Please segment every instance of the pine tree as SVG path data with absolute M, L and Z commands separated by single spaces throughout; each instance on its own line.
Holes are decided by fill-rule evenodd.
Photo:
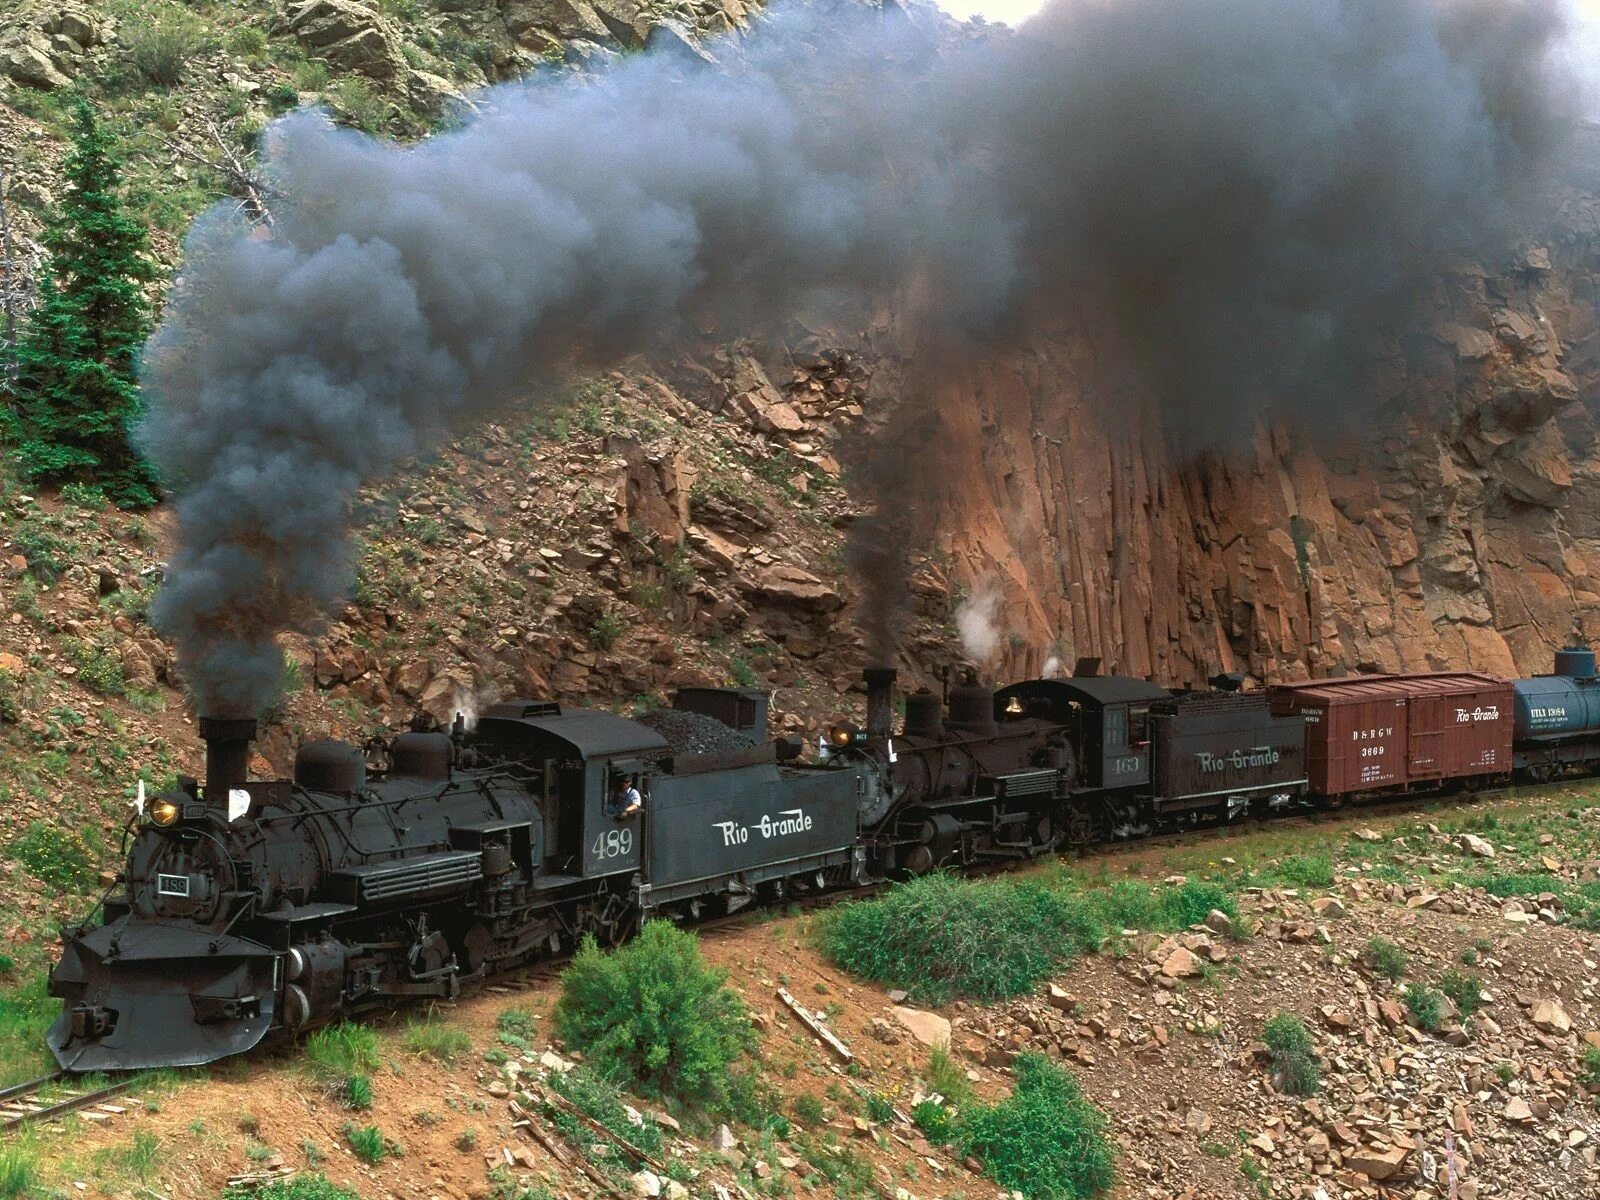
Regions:
M 75 106 L 73 148 L 66 165 L 67 195 L 45 239 L 50 256 L 28 330 L 16 348 L 12 403 L 4 422 L 19 473 L 32 484 L 80 483 L 98 488 L 117 505 L 136 509 L 156 502 L 156 478 L 131 444 L 130 427 L 141 406 L 135 371 L 136 356 L 150 328 L 150 310 L 140 286 L 154 277 L 145 228 L 125 213 L 117 192 L 121 174 L 112 154 L 112 139 L 100 127 L 92 108 L 80 97 Z

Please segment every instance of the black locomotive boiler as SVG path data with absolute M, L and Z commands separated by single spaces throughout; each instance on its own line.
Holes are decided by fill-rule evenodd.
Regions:
M 585 934 L 616 942 L 652 913 L 693 916 L 707 903 L 732 908 L 763 891 L 825 887 L 865 877 L 865 853 L 857 838 L 867 773 L 838 764 L 826 769 L 786 764 L 765 736 L 766 697 L 758 692 L 699 689 L 681 694 L 663 731 L 613 714 L 524 701 L 491 707 L 471 734 L 410 731 L 390 740 L 374 770 L 361 747 L 328 740 L 301 747 L 292 780 L 249 781 L 245 774 L 254 721 L 202 719 L 207 778 L 156 798 L 133 833 L 125 869 L 91 921 L 64 934 L 66 948 L 49 981 L 65 1008 L 48 1035 L 61 1066 L 74 1071 L 193 1065 L 246 1051 L 272 1035 L 292 1034 L 371 1007 L 419 998 L 452 998 L 465 984 L 568 949 Z M 642 814 L 622 818 L 611 801 L 623 778 L 636 779 L 647 800 Z

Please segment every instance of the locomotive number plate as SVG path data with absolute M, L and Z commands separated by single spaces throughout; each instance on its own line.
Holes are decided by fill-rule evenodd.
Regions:
M 161 895 L 181 897 L 188 897 L 190 893 L 190 878 L 186 875 L 158 874 L 157 881 L 157 892 Z

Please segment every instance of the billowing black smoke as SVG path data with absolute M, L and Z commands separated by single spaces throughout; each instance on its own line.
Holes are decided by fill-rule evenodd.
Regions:
M 747 37 L 714 45 L 715 69 L 648 52 L 623 59 L 600 75 L 498 87 L 466 126 L 407 149 L 383 144 L 301 113 L 269 130 L 269 173 L 280 202 L 270 239 L 254 235 L 221 209 L 198 221 L 163 324 L 147 350 L 145 445 L 179 495 L 181 542 L 156 609 L 206 713 L 253 714 L 272 698 L 281 668 L 276 634 L 313 625 L 344 592 L 350 575 L 349 508 L 357 487 L 561 370 L 667 344 L 687 318 L 750 328 L 796 308 L 849 315 L 863 302 L 903 297 L 940 345 L 987 338 L 1040 317 L 1104 322 L 1190 432 L 1229 426 L 1324 382 L 1352 336 L 1448 255 L 1481 251 L 1508 228 L 1523 183 L 1536 177 L 1561 127 L 1558 89 L 1545 66 L 1556 0 L 1113 0 L 1057 4 L 1016 34 L 953 41 L 930 34 L 928 21 L 832 4 L 780 8 Z

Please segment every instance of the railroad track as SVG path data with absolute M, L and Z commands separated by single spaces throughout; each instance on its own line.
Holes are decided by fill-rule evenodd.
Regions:
M 110 1102 L 134 1086 L 138 1079 L 131 1077 L 96 1088 L 74 1090 L 73 1076 L 64 1070 L 0 1090 L 0 1134 L 17 1131 L 25 1126 L 48 1121 L 76 1112 L 86 1120 L 105 1121 L 125 1112 L 127 1108 Z M 44 1095 L 59 1086 L 59 1094 Z

